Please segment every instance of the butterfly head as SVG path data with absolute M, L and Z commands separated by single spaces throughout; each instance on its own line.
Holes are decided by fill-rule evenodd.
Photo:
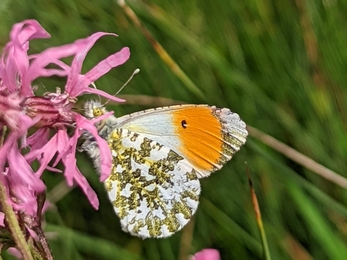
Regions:
M 106 113 L 107 111 L 103 105 L 98 101 L 92 100 L 88 100 L 90 101 L 86 101 L 84 107 L 84 113 L 87 118 L 91 119 L 96 118 Z
M 93 161 L 96 168 L 100 173 L 101 160 L 100 156 L 101 156 L 98 145 L 95 138 L 92 134 L 87 131 L 83 132 L 83 142 L 78 150 L 87 152 Z M 99 136 L 107 141 L 111 133 L 115 128 L 117 124 L 117 120 L 115 116 L 111 115 L 106 118 L 95 123 L 96 128 L 98 132 Z M 91 100 L 87 100 L 84 105 L 84 114 L 86 118 L 91 119 L 97 118 L 107 113 L 108 112 L 104 106 L 99 101 Z

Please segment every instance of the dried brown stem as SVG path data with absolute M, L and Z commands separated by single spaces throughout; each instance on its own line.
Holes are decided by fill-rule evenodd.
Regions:
M 258 139 L 267 145 L 299 164 L 314 172 L 324 178 L 344 188 L 347 188 L 347 179 L 335 172 L 316 162 L 310 158 L 295 150 L 287 145 L 264 133 L 255 128 L 248 126 L 247 129 L 249 131 L 250 135 Z

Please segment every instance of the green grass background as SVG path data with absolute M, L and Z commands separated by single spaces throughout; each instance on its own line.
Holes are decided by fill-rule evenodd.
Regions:
M 346 177 L 347 134 L 346 70 L 347 62 L 347 2 L 342 0 L 253 0 L 247 1 L 233 0 L 132 1 L 128 2 L 145 26 L 196 86 L 198 90 L 193 89 L 179 79 L 155 51 L 150 43 L 116 3 L 110 0 L 98 1 L 73 0 L 51 1 L 35 0 L 31 1 L 3 0 L 0 4 L 0 45 L 5 45 L 12 24 L 27 19 L 37 19 L 51 35 L 51 39 L 31 42 L 31 51 L 36 52 L 48 47 L 68 43 L 98 31 L 116 32 L 120 38 L 106 37 L 99 41 L 88 55 L 84 67 L 85 72 L 103 58 L 125 46 L 129 46 L 132 54 L 130 60 L 122 66 L 113 70 L 96 83 L 99 88 L 114 94 L 136 68 L 142 70 L 120 94 L 145 95 L 168 98 L 189 103 L 206 103 L 229 108 L 238 113 L 246 123 L 276 138 L 323 165 Z M 121 231 L 118 217 L 114 214 L 105 192 L 87 156 L 78 154 L 79 166 L 98 194 L 101 208 L 95 212 L 80 190 L 75 188 L 59 199 L 45 217 L 45 227 L 56 259 L 130 259 L 171 260 L 178 259 L 183 244 L 191 254 L 207 247 L 218 248 L 223 259 L 263 259 L 263 249 L 251 201 L 246 172 L 248 166 L 258 198 L 272 259 L 347 259 L 347 194 L 344 189 L 285 157 L 250 135 L 245 146 L 223 169 L 202 181 L 202 195 L 192 228 L 184 230 L 167 239 L 138 239 Z M 111 104 L 108 109 L 114 109 L 117 116 L 151 107 L 138 104 L 115 105 Z M 49 193 L 64 179 L 61 175 L 47 172 L 44 177 Z M 49 89 L 64 85 L 63 79 L 42 79 L 36 83 Z

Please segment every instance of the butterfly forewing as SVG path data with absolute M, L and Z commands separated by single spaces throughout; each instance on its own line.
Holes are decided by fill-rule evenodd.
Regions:
M 162 144 L 174 150 L 191 163 L 197 172 L 199 178 L 208 176 L 213 172 L 220 169 L 240 148 L 245 143 L 248 133 L 246 129 L 246 125 L 240 118 L 238 114 L 232 112 L 226 108 L 216 108 L 215 106 L 201 105 L 178 105 L 176 106 L 164 107 L 146 110 L 123 116 L 117 119 L 118 124 L 122 127 L 138 133 L 141 133 Z

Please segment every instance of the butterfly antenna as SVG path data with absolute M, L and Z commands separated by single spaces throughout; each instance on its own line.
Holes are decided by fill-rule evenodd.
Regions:
M 140 69 L 138 68 L 136 69 L 135 69 L 131 76 L 129 78 L 121 87 L 113 96 L 115 96 L 119 94 L 124 88 L 133 78 L 134 76 L 140 72 Z M 104 104 L 103 105 L 103 106 L 107 105 L 111 100 L 109 100 Z
M 92 82 L 91 85 L 92 85 L 94 89 L 98 89 L 97 88 L 94 82 Z M 100 95 L 98 95 L 99 102 L 101 105 L 101 99 Z
M 114 95 L 115 96 L 119 94 L 124 88 L 133 78 L 134 76 L 140 72 L 140 69 L 138 68 L 136 69 L 135 69 L 131 76 L 129 78 L 123 85 Z
M 46 92 L 44 93 L 48 93 L 49 92 L 45 85 L 41 82 L 39 82 L 38 85 L 35 85 L 32 87 L 34 92 L 40 88 L 40 87 L 44 87 L 43 88 Z

